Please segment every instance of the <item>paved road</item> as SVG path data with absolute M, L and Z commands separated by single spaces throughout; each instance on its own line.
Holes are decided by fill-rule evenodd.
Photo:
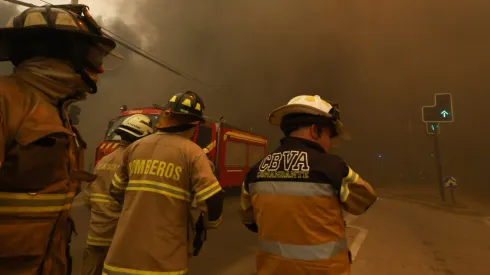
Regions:
M 460 216 L 440 210 L 416 204 L 381 198 L 377 203 L 366 215 L 358 217 L 348 216 L 347 221 L 352 227 L 348 232 L 352 250 L 356 257 L 353 266 L 353 275 L 430 275 L 434 274 L 449 275 L 490 275 L 490 226 L 484 218 Z M 226 210 L 223 224 L 218 230 L 210 232 L 208 240 L 200 256 L 192 259 L 190 268 L 191 274 L 206 275 L 250 275 L 254 273 L 254 235 L 246 230 L 240 223 L 236 213 L 238 206 L 237 200 L 227 200 Z M 72 249 L 75 259 L 74 270 L 79 271 L 81 254 L 86 236 L 86 226 L 89 215 L 83 207 L 74 207 L 73 213 L 78 226 L 79 235 L 75 238 Z

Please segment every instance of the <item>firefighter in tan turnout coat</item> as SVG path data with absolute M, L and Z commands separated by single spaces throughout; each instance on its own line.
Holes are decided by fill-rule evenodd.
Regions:
M 377 199 L 372 187 L 355 172 L 339 157 L 328 153 L 332 145 L 332 139 L 346 137 L 339 115 L 339 109 L 317 96 L 299 96 L 292 99 L 287 105 L 277 109 L 270 114 L 269 121 L 274 125 L 279 125 L 286 136 L 279 147 L 251 169 L 245 177 L 241 195 L 242 219 L 249 230 L 258 233 L 257 275 L 286 275 L 291 274 L 314 275 L 323 275 L 327 274 L 344 275 L 350 274 L 350 263 L 342 209 L 356 215 L 364 213 Z
M 188 259 L 193 253 L 194 226 L 191 215 L 191 204 L 194 197 L 200 210 L 204 212 L 204 227 L 209 229 L 217 227 L 221 222 L 224 194 L 210 167 L 208 159 L 202 149 L 191 140 L 196 130 L 197 123 L 205 121 L 202 113 L 204 105 L 201 99 L 193 92 L 184 92 L 172 97 L 165 108 L 159 107 L 164 111 L 157 126 L 158 132 L 131 144 L 124 153 L 122 166 L 115 173 L 110 190 L 111 195 L 123 205 L 121 216 L 110 248 L 104 264 L 104 274 L 110 275 L 159 274 L 170 274 L 174 275 L 187 274 Z
M 95 172 L 97 179 L 92 183 L 87 185 L 84 191 L 84 197 L 91 211 L 91 216 L 86 246 L 83 254 L 82 275 L 98 275 L 102 274 L 104 261 L 108 251 L 115 232 L 122 206 L 109 195 L 109 189 L 115 172 L 122 162 L 124 152 L 129 144 L 152 133 L 152 122 L 148 116 L 141 114 L 137 114 L 128 117 L 119 125 L 115 132 L 121 139 L 118 147 L 110 154 L 102 158 L 95 167 Z
M 11 275 L 65 275 L 71 273 L 71 259 L 69 253 L 69 245 L 74 225 L 68 213 L 74 197 L 79 191 L 81 181 L 92 181 L 96 176 L 83 171 L 83 152 L 86 146 L 76 129 L 70 123 L 67 108 L 72 103 L 85 99 L 88 93 L 95 93 L 97 76 L 101 71 L 102 59 L 117 46 L 114 41 L 103 36 L 98 26 L 83 5 L 31 7 L 10 20 L 5 28 L 0 28 L 0 61 L 11 61 L 15 67 L 12 75 L 0 77 L 0 274 Z

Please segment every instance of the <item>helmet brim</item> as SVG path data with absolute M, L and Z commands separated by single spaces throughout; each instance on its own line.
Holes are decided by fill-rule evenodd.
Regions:
M 308 106 L 301 104 L 288 104 L 290 105 L 285 105 L 278 108 L 272 111 L 269 116 L 269 120 L 270 124 L 278 126 L 280 125 L 283 117 L 287 115 L 294 114 L 305 114 L 318 115 L 331 116 L 313 107 Z M 351 137 L 340 120 L 338 120 L 334 123 L 338 136 L 332 140 L 351 140 Z
M 116 42 L 109 38 L 105 37 L 82 32 L 77 30 L 41 27 L 27 27 L 23 28 L 0 28 L 0 61 L 10 61 L 9 50 L 12 44 L 27 43 L 34 43 L 37 41 L 46 41 L 53 37 L 69 40 L 84 40 L 89 39 L 95 44 L 100 46 L 109 54 L 116 46 Z
M 161 111 L 166 111 L 168 110 L 173 114 L 186 116 L 195 118 L 196 120 L 196 122 L 204 123 L 206 120 L 204 117 L 200 116 L 190 113 L 178 112 L 171 110 L 169 110 L 168 106 L 169 105 L 161 106 L 163 105 L 153 104 L 153 107 L 156 109 L 163 110 Z
M 278 108 L 272 111 L 269 115 L 269 120 L 270 124 L 275 125 L 280 125 L 283 117 L 290 114 L 300 113 L 316 115 L 324 115 L 328 116 L 329 115 L 313 107 L 308 106 L 301 104 L 288 104 L 290 105 L 285 105 Z

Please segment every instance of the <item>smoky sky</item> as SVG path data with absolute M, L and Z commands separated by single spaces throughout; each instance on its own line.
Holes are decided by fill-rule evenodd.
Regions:
M 461 1 L 420 1 L 291 1 L 287 0 L 251 1 L 226 1 L 222 0 L 196 1 L 126 1 L 126 10 L 136 21 L 126 21 L 123 8 L 119 20 L 103 22 L 110 29 L 169 63 L 204 81 L 208 86 L 184 79 L 121 49 L 117 49 L 127 58 L 121 68 L 105 73 L 100 83 L 99 93 L 82 104 L 81 126 L 91 153 L 102 138 L 108 120 L 118 114 L 119 106 L 140 107 L 165 102 L 172 94 L 190 89 L 200 94 L 206 103 L 206 114 L 214 118 L 224 117 L 229 122 L 268 136 L 273 148 L 281 137 L 280 131 L 266 122 L 268 113 L 298 94 L 317 94 L 340 103 L 342 119 L 354 138 L 335 150 L 362 175 L 375 178 L 380 165 L 394 178 L 402 171 L 434 173 L 432 139 L 425 134 L 425 127 L 421 120 L 421 105 L 433 105 L 433 93 L 453 93 L 455 123 L 441 125 L 440 143 L 444 175 L 456 176 L 466 186 L 490 186 L 490 181 L 478 173 L 489 165 L 488 124 L 487 115 L 490 57 L 490 2 L 483 0 Z M 7 13 L 0 2 L 0 20 Z M 93 154 L 89 154 L 89 163 L 93 162 Z

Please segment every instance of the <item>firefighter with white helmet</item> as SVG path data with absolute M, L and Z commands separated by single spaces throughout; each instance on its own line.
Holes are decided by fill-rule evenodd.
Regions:
M 102 72 L 103 59 L 116 47 L 115 41 L 104 36 L 85 5 L 48 5 L 26 9 L 8 22 L 5 28 L 0 28 L 0 62 L 9 61 L 15 66 L 13 73 L 8 76 L 0 76 L 0 221 L 0 274 L 23 275 L 65 275 L 71 273 L 71 261 L 69 245 L 73 229 L 70 211 L 74 196 L 79 192 L 82 181 L 93 181 L 95 176 L 84 171 L 83 151 L 87 147 L 76 128 L 71 125 L 67 109 L 72 103 L 86 99 L 87 94 L 96 92 L 98 75 Z
M 158 131 L 154 134 L 133 143 L 125 151 L 122 164 L 114 175 L 110 189 L 111 197 L 124 204 L 112 243 L 105 261 L 103 274 L 112 275 L 155 274 L 187 274 L 188 258 L 199 253 L 207 229 L 217 228 L 221 222 L 224 195 L 220 185 L 212 171 L 207 157 L 199 145 L 195 144 L 192 139 L 200 122 L 206 122 L 203 115 L 204 103 L 196 93 L 190 91 L 172 96 L 165 107 L 157 106 L 164 111 L 156 127 Z M 196 224 L 192 224 L 191 208 L 194 200 L 203 213 Z
M 279 125 L 286 137 L 281 140 L 281 144 L 275 151 L 264 158 L 247 173 L 242 187 L 241 204 L 242 221 L 249 230 L 258 233 L 257 275 L 308 274 L 327 274 L 346 275 L 350 274 L 350 257 L 346 237 L 346 229 L 341 210 L 357 215 L 364 213 L 377 199 L 374 189 L 355 172 L 339 157 L 329 153 L 333 141 L 349 138 L 340 120 L 340 113 L 338 107 L 324 100 L 319 96 L 301 95 L 290 100 L 287 105 L 278 108 L 269 115 L 269 120 L 272 125 Z
M 123 159 L 124 152 L 128 145 L 140 139 L 153 133 L 152 122 L 148 116 L 141 114 L 136 114 L 127 118 L 119 125 L 115 131 L 116 134 L 121 137 L 118 147 L 111 153 L 100 160 L 95 167 L 95 172 L 97 179 L 93 182 L 88 184 L 84 191 L 84 196 L 86 204 L 91 210 L 91 216 L 86 246 L 83 254 L 82 275 L 98 275 L 102 274 L 104 262 L 106 256 L 113 238 L 121 210 L 121 205 L 110 196 L 109 191 L 114 174 L 121 164 Z

